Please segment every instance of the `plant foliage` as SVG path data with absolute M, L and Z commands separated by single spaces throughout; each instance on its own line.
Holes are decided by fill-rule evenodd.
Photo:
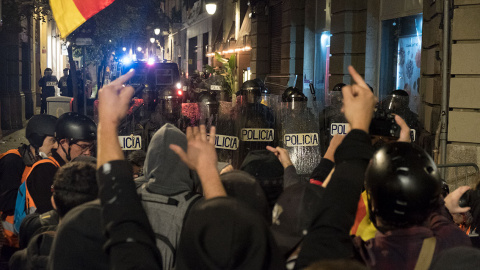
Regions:
M 215 52 L 215 58 L 218 62 L 222 63 L 222 67 L 218 70 L 211 66 L 207 65 L 205 66 L 207 73 L 216 73 L 221 75 L 224 77 L 226 85 L 224 86 L 230 98 L 235 91 L 236 93 L 236 68 L 236 54 L 232 54 L 229 59 L 223 57 L 219 54 Z

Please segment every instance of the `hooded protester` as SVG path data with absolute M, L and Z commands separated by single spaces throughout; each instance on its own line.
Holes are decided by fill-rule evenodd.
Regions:
M 264 192 L 262 188 L 255 178 L 246 172 L 237 170 L 235 170 L 221 175 L 220 178 L 228 196 L 235 198 L 243 202 L 248 205 L 252 209 L 258 212 L 264 218 L 269 225 L 271 222 L 271 214 L 268 203 Z
M 284 169 L 281 163 L 275 155 L 275 154 L 267 150 L 255 150 L 248 153 L 239 169 L 244 171 L 255 177 L 264 191 L 271 210 L 276 202 L 283 190 L 283 181 Z
M 165 124 L 162 128 L 158 130 L 152 138 L 147 151 L 144 167 L 144 176 L 140 178 L 136 181 L 145 182 L 138 190 L 143 205 L 156 236 L 156 242 L 162 256 L 163 265 L 163 269 L 172 269 L 175 265 L 175 255 L 184 221 L 184 217 L 188 214 L 189 208 L 200 199 L 201 195 L 195 193 L 197 184 L 193 177 L 193 174 L 185 163 L 181 162 L 180 158 L 169 148 L 170 144 L 180 145 L 186 152 L 187 146 L 187 139 L 184 133 L 171 124 Z
M 253 211 L 243 203 L 233 198 L 225 197 L 218 197 L 198 203 L 188 216 L 180 242 L 177 269 L 283 269 L 282 260 L 279 255 L 275 242 L 266 223 L 257 212 Z

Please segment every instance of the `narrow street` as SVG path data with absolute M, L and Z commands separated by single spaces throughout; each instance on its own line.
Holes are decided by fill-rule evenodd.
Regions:
M 23 143 L 27 144 L 28 142 L 26 138 L 25 137 L 25 126 L 24 128 L 16 131 L 5 136 L 1 139 L 0 140 L 0 153 L 2 153 L 14 148 L 16 148 L 22 143 Z

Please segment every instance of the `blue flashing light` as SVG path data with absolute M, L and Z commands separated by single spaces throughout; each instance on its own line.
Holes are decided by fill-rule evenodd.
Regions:
M 130 57 L 126 56 L 122 58 L 123 65 L 124 64 L 126 64 L 127 65 L 131 63 L 132 61 L 132 59 Z

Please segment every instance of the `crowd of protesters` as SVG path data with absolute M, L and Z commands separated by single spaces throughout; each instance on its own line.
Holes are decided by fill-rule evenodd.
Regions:
M 395 119 L 401 130 L 399 140 L 384 145 L 375 151 L 368 133 L 377 100 L 369 87 L 352 66 L 348 68 L 355 84 L 342 86 L 342 113 L 352 128 L 348 134 L 334 136 L 320 162 L 307 181 L 298 175 L 286 149 L 268 146 L 266 150 L 249 153 L 238 171 L 230 167 L 219 172 L 215 147 L 215 127 L 188 127 L 185 134 L 171 124 L 166 124 L 155 133 L 146 152 L 135 151 L 126 158 L 117 141 L 119 124 L 126 115 L 133 91 L 132 87 L 123 85 L 135 74 L 131 71 L 99 90 L 99 126 L 88 118 L 74 113 L 67 113 L 58 119 L 44 115 L 33 117 L 26 128 L 29 144 L 0 155 L 0 199 L 3 233 L 2 260 L 8 260 L 9 269 L 476 269 L 480 266 L 480 252 L 477 242 L 454 222 L 469 216 L 469 231 L 474 231 L 480 223 L 480 189 L 463 186 L 449 193 L 431 157 L 417 145 L 411 143 L 410 128 L 398 114 Z

